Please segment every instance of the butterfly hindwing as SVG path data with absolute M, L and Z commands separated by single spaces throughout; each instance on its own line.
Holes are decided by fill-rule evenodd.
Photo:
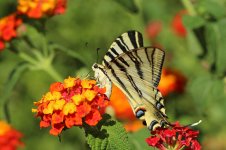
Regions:
M 115 40 L 106 54 L 102 63 L 102 68 L 98 67 L 94 68 L 95 74 L 98 74 L 98 72 L 102 72 L 102 75 L 109 79 L 109 82 L 112 82 L 121 89 L 128 98 L 131 106 L 136 116 L 147 123 L 148 129 L 152 130 L 159 126 L 163 124 L 163 122 L 167 122 L 166 117 L 162 95 L 157 89 L 160 80 L 162 67 L 164 59 L 164 51 L 157 48 L 143 47 L 143 39 L 141 33 L 134 31 L 128 31 L 120 36 Z M 99 69 L 99 71 L 96 70 Z

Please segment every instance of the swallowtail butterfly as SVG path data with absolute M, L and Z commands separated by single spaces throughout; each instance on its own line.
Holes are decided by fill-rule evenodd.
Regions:
M 143 47 L 143 39 L 142 34 L 136 31 L 128 31 L 117 38 L 112 44 L 103 59 L 102 65 L 97 63 L 93 64 L 92 68 L 94 71 L 95 77 L 101 86 L 106 86 L 106 95 L 110 98 L 112 87 L 112 83 L 119 87 L 127 97 L 131 106 L 136 117 L 143 121 L 144 125 L 145 123 L 150 131 L 154 130 L 158 127 L 168 124 L 167 117 L 165 113 L 164 102 L 163 98 L 157 87 L 159 83 L 165 54 L 164 51 L 157 48 L 151 47 Z

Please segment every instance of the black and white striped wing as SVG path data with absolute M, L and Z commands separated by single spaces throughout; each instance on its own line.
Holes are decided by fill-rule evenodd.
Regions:
M 163 122 L 167 122 L 165 112 L 163 100 L 161 94 L 157 89 L 160 80 L 162 67 L 164 59 L 164 51 L 156 48 L 146 47 L 148 48 L 140 47 L 143 46 L 142 36 L 139 32 L 133 31 L 129 31 L 129 32 L 122 34 L 112 45 L 104 57 L 103 64 L 104 67 L 108 76 L 113 83 L 121 89 L 128 98 L 133 110 L 137 117 L 146 122 L 148 127 L 152 130 L 163 123 Z

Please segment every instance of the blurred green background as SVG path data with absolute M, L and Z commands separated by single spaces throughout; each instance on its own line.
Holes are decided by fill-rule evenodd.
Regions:
M 204 121 L 196 127 L 201 132 L 200 139 L 203 149 L 226 149 L 226 125 L 225 109 L 226 107 L 226 81 L 225 77 L 226 69 L 226 11 L 226 0 L 192 0 L 192 9 L 187 5 L 185 1 L 175 0 L 98 0 L 70 0 L 65 14 L 55 16 L 47 20 L 46 25 L 46 34 L 47 38 L 51 43 L 55 43 L 71 50 L 78 54 L 79 58 L 74 58 L 61 51 L 58 51 L 54 60 L 53 64 L 56 69 L 64 78 L 77 75 L 84 76 L 91 70 L 91 66 L 97 59 L 96 49 L 100 47 L 99 54 L 99 58 L 101 59 L 115 38 L 124 32 L 133 29 L 140 31 L 144 35 L 145 46 L 154 45 L 153 40 L 148 39 L 147 27 L 150 22 L 161 22 L 162 26 L 161 31 L 155 40 L 166 52 L 166 60 L 163 66 L 176 69 L 186 76 L 187 82 L 184 94 L 171 94 L 165 98 L 167 113 L 171 122 L 178 120 L 184 125 L 193 123 L 199 120 Z M 11 123 L 13 126 L 24 134 L 23 142 L 25 143 L 24 150 L 38 150 L 42 149 L 55 150 L 79 150 L 88 149 L 85 143 L 85 139 L 83 131 L 75 127 L 62 133 L 62 142 L 59 142 L 58 138 L 48 134 L 49 129 L 39 129 L 39 119 L 35 118 L 31 110 L 34 101 L 38 101 L 45 92 L 48 91 L 49 85 L 56 81 L 45 72 L 38 70 L 24 72 L 13 89 L 7 102 Z M 0 97 L 2 95 L 10 73 L 22 59 L 15 53 L 7 49 L 0 53 Z M 183 18 L 187 29 L 187 33 L 185 37 L 177 36 L 172 30 L 172 21 L 175 15 L 180 11 L 186 9 L 195 10 L 197 14 L 193 17 Z M 143 140 L 150 135 L 147 129 L 143 129 L 135 133 L 130 133 L 129 137 L 135 149 L 150 149 Z M 0 0 L 0 17 L 5 16 L 11 12 L 15 11 L 16 1 L 12 0 Z M 36 33 L 30 37 L 36 38 Z M 205 40 L 204 45 L 201 41 Z

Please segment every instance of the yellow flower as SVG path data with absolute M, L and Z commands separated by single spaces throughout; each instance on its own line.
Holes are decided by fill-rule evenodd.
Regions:
M 92 85 L 96 84 L 96 81 L 95 80 L 82 80 L 81 84 L 83 88 L 91 89 L 90 88 L 92 87 L 94 86 Z
M 75 84 L 75 82 L 76 78 L 70 77 L 64 80 L 64 88 L 69 88 L 74 86 Z
M 98 93 L 92 90 L 86 90 L 83 95 L 85 96 L 85 97 L 88 101 L 92 101 L 96 95 Z
M 67 102 L 63 99 L 59 100 L 57 100 L 54 105 L 53 108 L 54 106 L 54 110 L 62 110 L 64 106 L 64 104 Z
M 11 126 L 9 125 L 4 121 L 0 121 L 0 136 L 3 135 L 11 129 Z
M 53 93 L 52 91 L 53 100 L 59 100 L 61 97 L 61 93 L 60 92 L 54 91 Z
M 63 114 L 66 115 L 74 113 L 76 110 L 76 105 L 73 103 L 66 103 L 64 106 L 63 110 Z
M 53 96 L 51 92 L 47 92 L 43 97 L 42 99 L 43 101 L 44 102 L 53 100 Z
M 36 109 L 32 109 L 33 114 L 34 113 L 38 112 L 38 110 Z
M 77 105 L 79 105 L 83 100 L 84 102 L 85 98 L 84 96 L 79 94 L 80 95 L 74 95 L 72 98 L 73 102 Z
M 52 114 L 53 112 L 53 107 L 55 103 L 55 101 L 50 101 L 47 107 L 47 109 L 46 107 L 43 111 L 44 114 Z

